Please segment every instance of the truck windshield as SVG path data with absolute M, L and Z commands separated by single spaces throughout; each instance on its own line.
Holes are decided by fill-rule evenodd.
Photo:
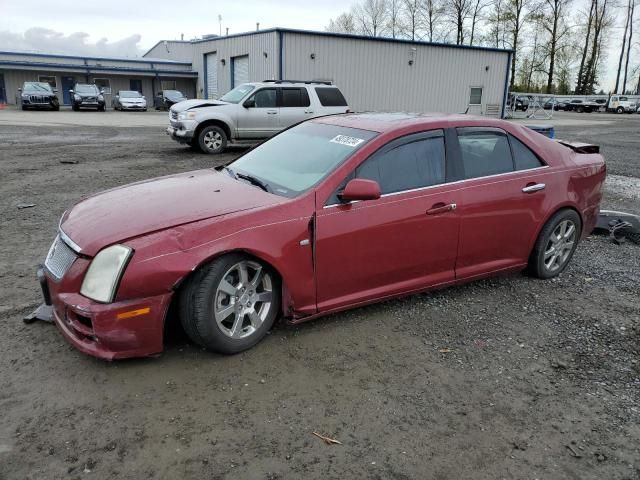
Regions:
M 250 92 L 256 87 L 247 84 L 243 84 L 235 88 L 220 98 L 220 100 L 225 102 L 237 104 Z
M 317 184 L 337 167 L 376 136 L 378 132 L 312 122 L 305 122 L 278 135 L 260 145 L 229 165 L 230 169 L 241 178 L 245 176 L 250 176 L 267 185 L 272 193 L 290 198 L 295 197 Z

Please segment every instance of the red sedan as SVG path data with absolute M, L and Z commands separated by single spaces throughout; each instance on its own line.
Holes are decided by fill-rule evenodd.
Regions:
M 262 339 L 279 315 L 294 324 L 330 313 L 394 297 L 457 284 L 497 274 L 527 269 L 536 277 L 551 278 L 565 270 L 579 242 L 595 225 L 607 168 L 596 146 L 561 144 L 521 126 L 498 120 L 465 116 L 416 116 L 400 114 L 361 114 L 317 118 L 288 129 L 237 159 L 223 170 L 201 170 L 146 181 L 110 190 L 82 200 L 62 216 L 59 233 L 39 274 L 45 297 L 53 305 L 54 321 L 66 339 L 83 352 L 106 359 L 144 356 L 162 352 L 164 325 L 169 311 L 178 315 L 187 334 L 196 344 L 226 354 L 243 351 Z

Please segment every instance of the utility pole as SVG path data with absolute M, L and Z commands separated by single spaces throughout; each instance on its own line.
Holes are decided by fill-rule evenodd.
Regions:
M 218 16 L 219 26 L 219 36 L 222 36 L 222 25 L 221 27 L 222 19 L 222 15 L 219 14 Z

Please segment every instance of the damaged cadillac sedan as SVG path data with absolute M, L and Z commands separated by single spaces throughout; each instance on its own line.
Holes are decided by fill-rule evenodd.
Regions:
M 278 317 L 294 323 L 385 299 L 458 284 L 496 274 L 525 270 L 542 279 L 554 278 L 567 267 L 581 238 L 590 233 L 597 220 L 606 166 L 597 146 L 554 141 L 524 127 L 499 120 L 458 115 L 351 114 L 312 119 L 283 131 L 220 170 L 209 169 L 178 174 L 113 189 L 82 200 L 62 215 L 58 233 L 38 275 L 46 302 L 52 306 L 53 318 L 62 335 L 82 352 L 105 359 L 146 356 L 162 352 L 166 318 L 175 314 L 193 343 L 226 355 L 246 350 L 262 340 Z

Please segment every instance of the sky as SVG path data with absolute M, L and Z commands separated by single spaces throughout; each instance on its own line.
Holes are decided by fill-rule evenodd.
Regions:
M 256 22 L 260 22 L 260 28 L 285 27 L 312 30 L 324 30 L 330 19 L 349 9 L 352 0 L 250 0 L 221 1 L 203 0 L 156 0 L 152 2 L 129 0 L 112 0 L 105 2 L 97 2 L 89 0 L 29 0 L 27 8 L 19 0 L 0 0 L 0 49 L 12 50 L 129 57 L 140 56 L 160 40 L 182 38 L 187 40 L 207 34 L 225 33 L 227 26 L 230 34 L 255 30 Z M 605 90 L 613 87 L 617 58 L 610 51 L 602 81 Z M 217 19 L 222 15 L 222 23 Z

